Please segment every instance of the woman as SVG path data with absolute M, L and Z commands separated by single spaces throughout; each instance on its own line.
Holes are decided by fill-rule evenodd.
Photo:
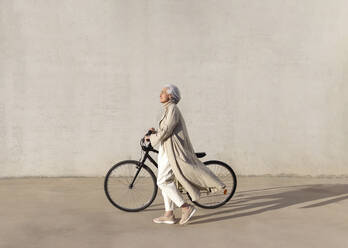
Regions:
M 164 201 L 165 209 L 165 214 L 152 220 L 156 223 L 175 224 L 175 217 L 173 212 L 174 208 L 174 204 L 181 208 L 182 214 L 179 224 L 186 224 L 196 211 L 194 206 L 185 202 L 181 194 L 176 186 L 179 182 L 185 190 L 189 193 L 193 201 L 199 200 L 201 189 L 211 189 L 214 191 L 221 190 L 226 187 L 196 156 L 188 135 L 184 119 L 177 105 L 181 98 L 179 89 L 175 85 L 169 84 L 162 89 L 160 96 L 160 101 L 164 109 L 164 114 L 159 123 L 159 128 L 157 131 L 153 128 L 149 129 L 153 132 L 150 136 L 145 136 L 145 140 L 150 141 L 153 147 L 159 144 L 158 165 L 158 169 L 157 184 L 161 190 Z

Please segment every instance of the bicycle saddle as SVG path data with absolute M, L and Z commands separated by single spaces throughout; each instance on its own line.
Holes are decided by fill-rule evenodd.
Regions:
M 202 157 L 206 156 L 206 153 L 204 152 L 198 152 L 200 153 L 195 153 L 198 158 L 202 158 Z

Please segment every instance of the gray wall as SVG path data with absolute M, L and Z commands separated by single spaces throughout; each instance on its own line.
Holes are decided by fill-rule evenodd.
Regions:
M 348 175 L 348 118 L 347 113 L 348 93 L 348 2 L 321 0 L 248 0 L 204 1 L 200 0 L 146 1 L 38 0 L 24 1 L 0 0 L 0 161 L 2 177 L 21 176 L 103 176 L 111 165 L 122 159 L 139 159 L 139 140 L 149 127 L 157 127 L 161 109 L 158 96 L 164 83 L 174 83 L 180 87 L 183 97 L 179 106 L 186 120 L 190 137 L 196 151 L 206 151 L 209 159 L 219 159 L 230 163 L 239 175 L 281 174 L 316 175 Z

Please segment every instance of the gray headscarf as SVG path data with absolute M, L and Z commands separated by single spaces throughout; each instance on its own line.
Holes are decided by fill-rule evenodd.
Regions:
M 172 84 L 166 84 L 168 85 L 163 86 L 167 88 L 167 94 L 171 94 L 174 102 L 177 104 L 180 100 L 181 99 L 181 95 L 179 90 L 178 87 Z

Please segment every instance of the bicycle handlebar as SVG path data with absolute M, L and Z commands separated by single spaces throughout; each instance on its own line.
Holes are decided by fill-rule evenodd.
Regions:
M 152 134 L 152 130 L 150 130 L 144 135 L 147 136 Z
M 150 130 L 144 135 L 146 136 L 150 135 L 154 132 L 151 130 Z M 144 142 L 144 137 L 142 139 Z
M 147 143 L 149 144 L 147 145 L 144 144 L 145 140 L 145 137 L 144 137 L 140 140 L 140 144 L 143 150 L 146 151 L 152 151 L 158 153 L 158 151 L 153 148 L 151 142 Z M 151 130 L 150 130 L 144 135 L 147 136 L 151 134 L 155 132 Z

